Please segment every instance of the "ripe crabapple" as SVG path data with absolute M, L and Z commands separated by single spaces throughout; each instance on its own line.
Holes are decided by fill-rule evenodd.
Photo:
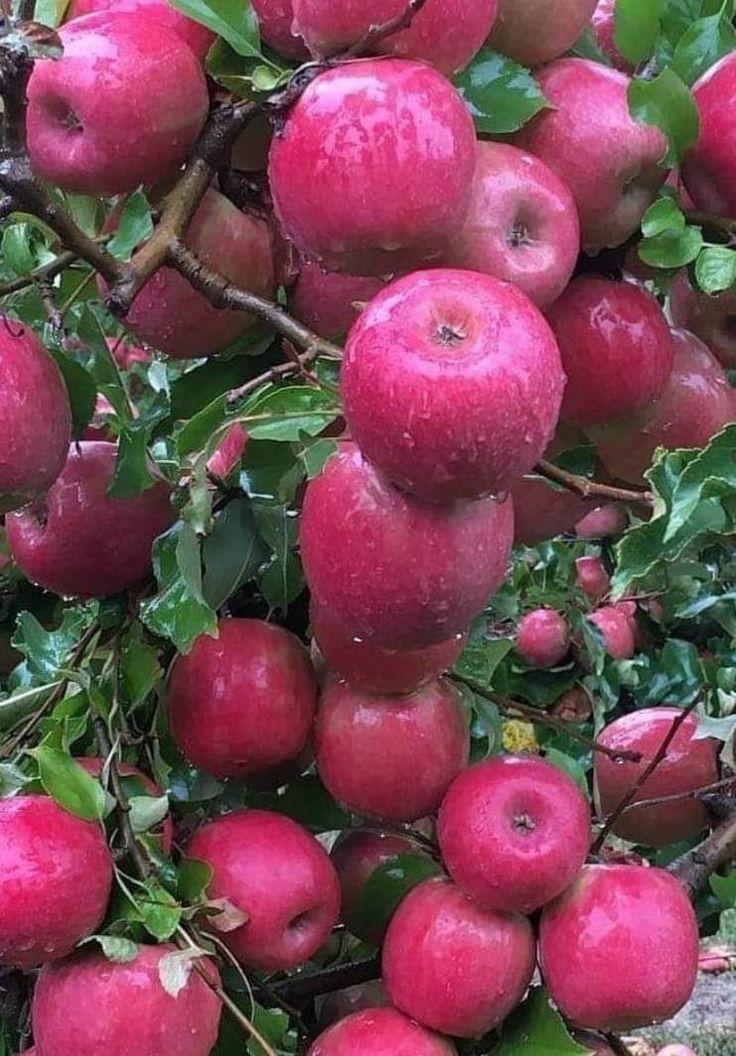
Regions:
M 317 1038 L 308 1051 L 307 1056 L 382 1056 L 437 1056 L 456 1056 L 455 1046 L 448 1040 L 426 1030 L 420 1025 L 393 1008 L 381 1007 L 356 1012 L 330 1027 Z
M 564 616 L 557 611 L 545 609 L 537 609 L 526 614 L 518 623 L 516 647 L 520 656 L 529 666 L 541 669 L 552 668 L 563 660 L 569 649 L 569 630 Z
M 569 50 L 583 32 L 591 17 L 597 0 L 501 0 L 499 13 L 489 41 L 490 46 L 526 66 L 535 67 L 547 63 Z

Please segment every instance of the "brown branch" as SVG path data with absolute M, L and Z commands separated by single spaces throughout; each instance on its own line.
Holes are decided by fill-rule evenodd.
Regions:
M 130 805 L 123 789 L 117 765 L 116 752 L 112 745 L 104 719 L 100 714 L 94 714 L 93 721 L 100 754 L 109 761 L 110 782 L 115 800 L 122 838 L 126 848 L 129 853 L 142 880 L 146 880 L 152 874 L 153 866 L 141 843 L 134 832 L 130 818 Z
M 379 957 L 369 961 L 360 961 L 329 968 L 319 972 L 301 975 L 273 985 L 274 991 L 292 1004 L 297 1006 L 305 1004 L 314 997 L 331 993 L 379 978 L 381 969 Z
M 254 392 L 266 384 L 273 383 L 300 372 L 301 367 L 309 364 L 316 358 L 316 354 L 310 351 L 299 355 L 299 363 L 290 360 L 282 364 L 274 366 L 235 389 L 230 391 L 227 402 L 232 405 Z
M 736 786 L 736 776 L 715 782 L 711 784 L 682 792 L 629 803 L 621 812 L 621 816 L 632 811 L 654 806 L 664 805 L 674 802 L 692 799 L 705 799 L 712 794 L 724 789 L 730 789 Z M 600 817 L 599 821 L 603 823 L 606 819 Z
M 631 490 L 608 485 L 573 474 L 558 467 L 546 460 L 541 460 L 534 469 L 536 473 L 580 495 L 586 499 L 603 499 L 607 501 L 615 501 L 635 503 L 651 507 L 654 501 L 651 492 Z
M 371 25 L 362 37 L 357 40 L 348 50 L 340 54 L 339 58 L 342 60 L 361 57 L 370 53 L 376 45 L 400 30 L 408 28 L 411 24 L 415 15 L 419 13 L 426 4 L 428 0 L 409 0 L 405 8 L 401 13 L 384 23 Z
M 25 276 L 21 276 L 0 285 L 0 298 L 21 291 L 38 282 L 49 282 L 78 259 L 75 253 L 64 251 L 47 264 L 38 267 Z
M 622 1039 L 614 1034 L 608 1033 L 603 1035 L 615 1055 L 616 1056 L 632 1056 L 631 1051 Z
M 217 996 L 228 1011 L 249 1036 L 253 1038 L 262 1049 L 266 1056 L 278 1056 L 277 1052 L 264 1037 L 253 1023 L 230 997 L 219 983 L 209 977 L 202 965 L 195 962 L 193 966 L 198 975 L 209 989 Z
M 693 209 L 685 211 L 685 215 L 688 222 L 694 224 L 719 229 L 728 235 L 732 235 L 736 234 L 736 219 L 712 214 Z
M 736 860 L 736 811 L 732 816 L 715 829 L 707 839 L 698 846 L 687 852 L 669 866 L 668 871 L 672 873 L 685 889 L 691 898 L 699 892 L 710 875 L 722 867 Z

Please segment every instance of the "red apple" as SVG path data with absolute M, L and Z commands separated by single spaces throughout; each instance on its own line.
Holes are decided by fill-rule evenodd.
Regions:
M 625 1031 L 663 1021 L 674 1015 L 690 998 L 696 981 L 698 956 L 698 924 L 691 904 L 675 878 L 659 869 L 632 865 L 586 865 L 573 885 L 543 912 L 540 936 L 540 966 L 544 980 L 561 1013 L 578 1026 L 607 1031 Z
M 686 271 L 682 271 L 674 278 L 670 291 L 670 311 L 676 325 L 694 334 L 704 342 L 715 357 L 727 368 L 736 368 L 736 293 L 730 290 L 711 296 L 695 290 L 691 285 Z
M 151 354 L 143 349 L 136 346 L 119 338 L 107 338 L 107 343 L 113 358 L 121 370 L 130 370 L 136 364 L 148 364 L 151 360 Z
M 575 877 L 586 859 L 591 837 L 590 812 L 586 799 L 568 774 L 544 760 L 529 756 L 495 756 L 465 771 L 452 783 L 439 810 L 438 835 L 442 856 L 449 873 L 458 886 L 489 910 L 531 913 L 561 893 Z
M 511 285 L 475 272 L 441 269 L 414 273 L 391 284 L 367 306 L 348 335 L 342 367 L 341 382 L 345 418 L 352 437 L 363 452 L 393 483 L 421 499 L 441 503 L 474 498 L 501 490 L 512 480 L 531 469 L 547 449 L 557 427 L 565 381 L 555 340 L 544 318 L 524 294 Z
M 633 416 L 599 429 L 589 431 L 600 457 L 608 470 L 617 477 L 638 484 L 644 483 L 644 473 L 650 467 L 657 449 L 700 448 L 706 446 L 712 437 L 736 419 L 736 399 L 724 370 L 705 345 L 694 335 L 686 331 L 672 330 L 674 365 L 664 389 L 657 401 Z
M 392 1001 L 400 1010 L 431 1029 L 461 1037 L 479 1037 L 497 1026 L 519 1002 L 531 981 L 535 960 L 535 944 L 531 925 L 524 917 L 486 910 L 465 895 L 452 882 L 439 878 L 426 881 L 413 889 L 400 905 L 390 922 L 383 949 L 383 980 Z
M 538 156 L 570 187 L 578 207 L 584 248 L 591 253 L 623 243 L 638 229 L 641 219 L 665 177 L 667 171 L 658 165 L 666 152 L 666 139 L 659 128 L 637 122 L 630 115 L 627 95 L 629 79 L 625 74 L 588 60 L 568 58 L 556 61 L 538 73 L 538 80 L 551 106 L 540 113 L 515 136 L 515 142 Z
M 193 290 L 188 281 L 172 268 L 163 267 L 156 272 L 136 297 L 126 317 L 126 327 L 141 340 L 174 358 L 181 359 L 209 356 L 232 343 L 254 325 L 255 318 L 245 312 L 214 308 L 203 295 Z M 200 204 L 186 234 L 186 243 L 204 263 L 237 285 L 265 297 L 271 296 L 274 288 L 273 238 L 267 221 L 253 213 L 243 213 L 219 192 L 210 189 Z M 103 280 L 98 278 L 98 287 L 102 296 L 109 292 Z
M 636 650 L 635 633 L 635 624 L 629 613 L 614 605 L 602 607 L 585 617 L 598 628 L 603 637 L 605 650 L 613 659 L 620 660 L 632 658 Z
M 580 251 L 580 229 L 576 205 L 570 190 L 551 169 L 535 156 L 510 145 L 488 141 L 478 141 L 476 170 L 468 217 L 443 256 L 443 263 L 448 266 L 478 271 L 515 285 L 543 310 L 549 307 L 565 288 L 573 272 Z
M 616 537 L 623 534 L 628 524 L 628 519 L 625 507 L 618 503 L 609 503 L 586 514 L 575 526 L 575 533 L 579 539 L 588 540 L 596 540 L 611 537 Z
M 692 90 L 700 118 L 700 134 L 695 146 L 686 154 L 682 167 L 683 181 L 697 209 L 719 215 L 730 216 L 736 214 L 736 192 L 732 177 L 736 164 L 736 120 L 733 115 L 736 102 L 736 54 L 729 52 L 697 81 Z
M 319 1036 L 308 1051 L 307 1056 L 389 1056 L 446 1056 L 455 1056 L 456 1048 L 450 1041 L 428 1031 L 393 1008 L 375 1008 L 358 1012 L 338 1022 Z
M 61 471 L 66 460 L 72 425 L 68 392 L 56 364 L 31 331 L 3 316 L 0 320 L 0 400 L 2 404 L 2 417 L 0 421 L 0 515 L 36 499 L 50 487 Z
M 436 811 L 450 783 L 468 763 L 470 748 L 468 719 L 461 696 L 452 683 L 446 680 L 439 680 L 404 696 L 375 696 L 336 681 L 326 688 L 320 701 L 315 732 L 315 753 L 318 772 L 333 797 L 352 812 L 394 823 L 414 821 Z
M 213 456 L 209 460 L 207 464 L 207 471 L 224 480 L 236 466 L 240 463 L 246 448 L 248 440 L 248 435 L 241 423 L 236 423 L 229 428 Z
M 317 684 L 308 656 L 298 639 L 281 627 L 258 620 L 222 618 L 218 624 L 218 638 L 200 635 L 189 654 L 176 657 L 169 677 L 168 704 L 172 735 L 181 751 L 192 762 L 217 777 L 245 779 L 296 759 L 305 748 L 311 733 L 317 698 Z
M 575 560 L 576 572 L 576 587 L 594 601 L 598 602 L 609 593 L 611 586 L 611 579 L 600 557 L 586 556 Z
M 88 441 L 107 441 L 114 442 L 115 436 L 107 421 L 108 417 L 115 414 L 115 410 L 109 400 L 102 393 L 97 394 L 93 416 L 90 422 L 86 427 L 82 435 L 82 439 Z
M 117 770 L 128 801 L 131 797 L 146 796 L 157 798 L 163 795 L 162 789 L 149 777 L 134 766 L 124 763 L 117 763 Z M 105 760 L 98 757 L 76 757 L 75 762 L 93 777 L 100 778 L 105 766 Z M 174 828 L 171 815 L 167 814 L 158 830 L 161 834 L 162 848 L 165 853 L 169 854 L 173 842 Z
M 409 27 L 380 40 L 376 49 L 379 53 L 426 61 L 448 76 L 464 68 L 481 48 L 496 18 L 499 0 L 427 0 L 425 6 L 414 16 Z M 385 24 L 406 10 L 406 0 L 293 0 L 294 24 L 313 53 L 319 57 L 331 55 L 344 51 L 361 39 L 372 26 Z
M 340 888 L 338 877 L 326 851 L 311 834 L 287 817 L 261 810 L 241 810 L 205 824 L 185 846 L 185 856 L 208 863 L 214 872 L 207 894 L 213 899 L 225 899 L 248 917 L 239 927 L 220 936 L 240 963 L 250 969 L 271 972 L 289 970 L 307 962 L 327 940 L 339 914 Z
M 465 631 L 503 581 L 512 544 L 513 511 L 511 502 L 488 499 L 446 507 L 421 504 L 389 485 L 352 444 L 343 444 L 307 488 L 301 524 L 301 550 L 305 573 L 315 603 L 354 636 L 390 648 L 418 648 L 444 641 Z
M 275 208 L 285 232 L 305 257 L 322 261 L 327 268 L 356 275 L 381 275 L 408 269 L 437 257 L 464 219 L 468 209 L 475 162 L 475 134 L 472 118 L 455 89 L 436 71 L 422 63 L 396 59 L 379 59 L 338 66 L 315 78 L 290 111 L 282 134 L 273 140 L 269 172 Z
M 509 492 L 513 501 L 515 525 L 514 530 L 515 542 L 530 546 L 569 532 L 590 507 L 590 502 L 566 489 L 559 490 L 540 477 L 531 476 L 518 479 L 510 485 Z
M 47 965 L 40 974 L 33 1001 L 33 1031 L 38 1051 L 56 1056 L 156 1056 L 208 1056 L 216 1042 L 222 1006 L 219 999 L 199 976 L 193 965 L 185 985 L 175 998 L 165 991 L 159 976 L 161 961 L 177 950 L 172 944 L 139 947 L 136 960 L 124 963 L 111 963 L 99 951 L 84 952 L 58 964 Z M 221 980 L 215 963 L 206 959 L 198 963 L 215 985 Z
M 651 763 L 681 712 L 679 708 L 659 706 L 635 711 L 616 720 L 606 727 L 598 737 L 601 744 L 616 751 L 632 751 L 642 754 L 639 762 L 616 762 L 598 752 L 595 759 L 595 782 L 601 812 L 608 815 L 616 808 L 642 773 Z M 667 749 L 667 754 L 636 794 L 633 802 L 687 793 L 718 781 L 717 744 L 710 738 L 697 738 L 698 720 L 692 713 L 684 720 Z M 682 798 L 670 803 L 626 810 L 616 822 L 614 833 L 627 840 L 653 847 L 664 846 L 696 836 L 708 827 L 709 817 L 703 802 L 693 798 Z
M 303 61 L 309 58 L 309 52 L 302 38 L 293 29 L 294 17 L 293 4 L 292 0 L 252 0 L 252 7 L 257 19 L 262 40 L 280 54 L 292 60 Z
M 537 609 L 526 614 L 520 621 L 517 628 L 517 651 L 526 664 L 534 668 L 545 669 L 554 667 L 564 659 L 569 649 L 569 630 L 564 616 L 557 611 L 545 609 Z
M 582 427 L 597 426 L 615 419 L 629 416 L 650 404 L 664 393 L 673 364 L 673 342 L 667 322 L 657 300 L 642 287 L 593 276 L 584 276 L 574 280 L 549 311 L 548 318 L 557 339 L 564 369 L 568 379 L 562 409 L 562 418 Z
M 6 520 L 7 539 L 14 559 L 29 580 L 46 589 L 61 595 L 82 598 L 103 598 L 135 586 L 150 575 L 152 546 L 156 538 L 170 526 L 174 519 L 169 484 L 160 479 L 143 493 L 125 498 L 113 498 L 107 493 L 113 478 L 117 456 L 117 445 L 105 442 L 81 441 L 70 448 L 65 467 L 43 500 L 26 510 L 9 515 Z
M 72 0 L 65 15 L 66 22 L 97 12 L 130 13 L 141 19 L 151 18 L 157 21 L 170 32 L 182 39 L 191 49 L 200 61 L 204 60 L 217 35 L 203 25 L 188 17 L 178 10 L 167 0 Z
M 323 1001 L 319 1010 L 319 1026 L 324 1029 L 355 1013 L 370 1009 L 375 1009 L 389 1005 L 389 1000 L 381 981 L 376 980 L 363 984 L 359 984 L 353 987 L 328 995 Z
M 99 196 L 127 194 L 142 184 L 150 185 L 173 175 L 195 141 L 205 121 L 209 104 L 206 81 L 199 61 L 177 33 L 156 18 L 128 12 L 101 11 L 69 22 L 58 31 L 64 51 L 62 58 L 37 60 L 28 83 L 27 146 L 31 164 L 39 177 L 69 192 Z
M 0 963 L 28 970 L 48 961 L 66 956 L 78 942 L 95 931 L 105 916 L 112 883 L 112 860 L 101 826 L 70 815 L 51 799 L 43 796 L 19 795 L 0 800 Z
M 489 43 L 495 49 L 515 59 L 525 66 L 534 67 L 551 61 L 570 49 L 583 32 L 589 22 L 597 0 L 501 0 L 499 13 Z
M 345 336 L 365 305 L 385 287 L 383 278 L 354 276 L 325 271 L 319 264 L 303 261 L 296 282 L 290 293 L 290 305 L 294 315 L 317 334 L 328 339 L 340 340 Z
M 592 16 L 591 27 L 595 41 L 600 49 L 617 69 L 630 74 L 634 72 L 634 67 L 619 51 L 615 42 L 615 16 L 616 0 L 599 0 Z

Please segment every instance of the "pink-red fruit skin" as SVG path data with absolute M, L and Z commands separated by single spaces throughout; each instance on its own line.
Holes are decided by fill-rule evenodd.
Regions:
M 577 522 L 590 507 L 590 503 L 569 490 L 557 490 L 540 477 L 524 477 L 512 482 L 509 488 L 509 493 L 513 501 L 515 522 L 514 531 L 515 542 L 530 546 L 571 531 Z
M 576 587 L 594 601 L 599 602 L 611 590 L 611 579 L 600 557 L 587 556 L 576 559 Z
M 682 169 L 683 179 L 687 190 L 697 208 L 718 215 L 730 216 L 736 214 L 736 190 L 732 175 L 736 167 L 736 54 L 730 52 L 708 70 L 693 87 L 693 94 L 700 116 L 700 133 L 697 142 L 684 158 Z
M 615 42 L 615 14 L 616 0 L 599 0 L 591 21 L 591 27 L 596 44 L 610 60 L 615 68 L 629 74 L 633 72 L 634 66 L 619 52 Z
M 513 537 L 513 511 L 511 501 L 497 502 L 491 499 L 442 507 L 419 503 L 387 483 L 353 445 L 344 443 L 325 465 L 322 474 L 309 483 L 304 503 L 300 537 L 305 574 L 315 603 L 356 638 L 365 638 L 389 648 L 417 648 L 441 642 L 464 632 L 505 578 Z
M 678 708 L 660 706 L 636 711 L 615 720 L 600 733 L 598 742 L 615 751 L 640 752 L 640 761 L 616 762 L 601 753 L 595 753 L 595 782 L 601 812 L 606 816 L 615 809 L 641 774 L 651 763 L 681 712 Z M 697 738 L 698 719 L 690 714 L 677 730 L 662 761 L 637 792 L 633 802 L 687 793 L 718 781 L 717 743 L 708 738 Z M 709 817 L 705 806 L 697 799 L 683 798 L 670 803 L 629 809 L 618 818 L 613 831 L 626 840 L 652 847 L 666 846 L 698 835 L 708 827 Z
M 612 658 L 616 660 L 630 659 L 636 651 L 634 619 L 627 613 L 616 605 L 600 607 L 586 618 L 597 627 L 603 637 L 605 649 Z
M 112 861 L 102 829 L 97 825 L 69 814 L 51 799 L 43 796 L 18 795 L 0 801 L 0 964 L 29 970 L 45 962 L 66 956 L 78 942 L 96 930 L 105 915 L 112 882 Z
M 124 963 L 111 962 L 98 950 L 81 953 L 60 963 L 46 966 L 40 974 L 33 1001 L 33 1032 L 39 1056 L 159 1056 L 209 1056 L 217 1037 L 222 1007 L 219 999 L 193 969 L 176 998 L 163 989 L 159 974 L 162 959 L 177 952 L 177 946 L 164 944 L 153 946 L 139 946 L 136 960 Z M 199 965 L 215 985 L 220 983 L 220 975 L 214 962 L 204 958 Z
M 333 682 L 325 690 L 320 701 L 315 732 L 315 753 L 318 772 L 334 798 L 353 812 L 394 823 L 410 822 L 435 812 L 451 782 L 468 763 L 470 748 L 468 720 L 460 694 L 449 680 L 440 680 L 422 687 L 409 695 L 389 697 L 371 695 L 340 682 Z M 421 766 L 412 765 L 421 751 Z
M 585 276 L 574 280 L 549 311 L 548 318 L 557 339 L 563 366 L 568 380 L 562 407 L 562 418 L 581 427 L 594 426 L 633 414 L 650 404 L 663 393 L 673 365 L 674 354 L 671 333 L 663 313 L 656 299 L 640 286 L 597 277 Z
M 428 1031 L 393 1008 L 376 1008 L 358 1012 L 341 1020 L 321 1034 L 309 1049 L 308 1056 L 398 1056 L 455 1056 L 456 1048 L 450 1041 Z
M 352 437 L 363 453 L 397 486 L 423 500 L 440 503 L 476 498 L 501 490 L 512 479 L 529 471 L 544 453 L 557 428 L 565 380 L 554 336 L 539 310 L 517 288 L 480 273 L 450 269 L 416 272 L 392 283 L 367 306 L 350 332 L 345 349 L 341 378 L 344 413 Z
M 712 354 L 726 368 L 736 368 L 736 294 L 730 290 L 711 296 L 696 290 L 691 285 L 686 271 L 682 271 L 675 278 L 670 289 L 670 309 L 675 325 L 692 333 L 707 345 Z
M 517 652 L 529 666 L 541 669 L 552 668 L 563 660 L 569 648 L 569 633 L 567 623 L 563 615 L 555 610 L 539 609 L 526 614 L 519 623 L 517 630 Z
M 245 779 L 294 760 L 308 744 L 317 701 L 317 683 L 305 649 L 295 637 L 281 627 L 258 620 L 229 618 L 218 621 L 218 638 L 200 635 L 189 654 L 176 657 L 169 679 L 168 702 L 171 732 L 180 750 L 192 762 L 217 777 Z
M 188 45 L 158 19 L 137 14 L 102 11 L 71 21 L 58 31 L 64 51 L 62 58 L 37 60 L 28 85 L 27 138 L 28 153 L 35 172 L 42 179 L 73 193 L 107 197 L 131 192 L 141 184 L 153 184 L 174 174 L 202 129 L 209 104 L 205 78 L 200 63 Z
M 609 503 L 586 514 L 575 526 L 575 533 L 579 539 L 588 540 L 594 540 L 621 535 L 627 527 L 628 521 L 625 507 L 617 503 Z
M 690 998 L 696 981 L 699 945 L 697 921 L 690 901 L 675 878 L 659 869 L 628 865 L 586 865 L 573 885 L 543 911 L 540 936 L 540 967 L 551 996 L 563 1015 L 577 1026 L 609 1032 L 627 1031 L 671 1018 Z
M 322 261 L 327 268 L 355 275 L 380 275 L 411 268 L 437 257 L 464 219 L 468 209 L 475 162 L 475 133 L 471 116 L 454 88 L 436 71 L 422 63 L 397 59 L 380 59 L 339 66 L 319 76 L 305 90 L 289 114 L 282 134 L 273 140 L 268 173 L 276 211 L 285 233 L 305 257 Z
M 194 835 L 185 848 L 186 857 L 208 862 L 213 871 L 213 878 L 208 888 L 208 896 L 213 899 L 225 899 L 248 917 L 244 924 L 220 936 L 239 962 L 248 969 L 271 972 L 288 970 L 306 963 L 327 940 L 338 916 L 340 905 L 339 879 L 327 853 L 313 836 L 289 818 L 261 810 L 242 810 L 207 823 Z
M 531 913 L 561 893 L 575 877 L 586 859 L 590 842 L 590 811 L 587 801 L 573 781 L 562 770 L 536 757 L 498 756 L 465 770 L 450 786 L 439 813 L 438 835 L 442 856 L 449 873 L 458 886 L 486 908 L 499 911 Z
M 2 415 L 0 419 L 0 515 L 40 496 L 50 487 L 64 466 L 71 436 L 71 412 L 66 387 L 56 364 L 31 331 L 3 317 L 0 321 L 0 398 L 2 402 Z
M 480 1037 L 503 1021 L 519 1002 L 531 981 L 535 960 L 534 935 L 529 921 L 524 917 L 485 910 L 448 880 L 431 879 L 413 889 L 400 905 L 389 925 L 383 948 L 383 979 L 392 1001 L 399 1009 L 429 1028 L 459 1037 Z
M 501 0 L 499 14 L 489 40 L 490 46 L 526 66 L 535 67 L 551 61 L 570 49 L 583 32 L 595 7 L 596 0 Z
M 262 40 L 280 54 L 291 59 L 305 61 L 309 56 L 309 52 L 303 40 L 293 32 L 294 13 L 292 0 L 252 0 L 252 6 L 258 20 L 260 33 Z
M 181 38 L 191 49 L 200 61 L 204 60 L 216 36 L 211 30 L 180 12 L 167 0 L 72 0 L 65 15 L 66 22 L 94 13 L 105 11 L 112 13 L 129 13 L 143 19 L 148 18 L 155 19 L 170 32 Z
M 445 265 L 484 273 L 513 284 L 524 293 L 542 310 L 547 309 L 563 291 L 570 279 L 580 252 L 580 228 L 576 205 L 570 190 L 552 170 L 535 156 L 508 144 L 480 140 L 477 145 L 477 161 L 469 213 L 463 226 L 442 257 Z
M 41 503 L 30 509 L 10 515 L 6 519 L 7 539 L 15 561 L 29 579 L 43 588 L 65 596 L 84 598 L 104 598 L 138 584 L 150 574 L 152 546 L 156 538 L 170 526 L 174 518 L 169 485 L 160 480 L 142 493 L 127 498 L 114 498 L 107 493 L 113 479 L 118 449 L 113 443 L 85 441 L 71 446 L 65 467 Z
M 318 263 L 305 261 L 301 264 L 298 277 L 289 295 L 291 309 L 294 315 L 317 334 L 328 339 L 343 339 L 362 310 L 355 305 L 364 305 L 375 297 L 385 286 L 385 281 L 378 277 L 363 277 L 325 271 Z

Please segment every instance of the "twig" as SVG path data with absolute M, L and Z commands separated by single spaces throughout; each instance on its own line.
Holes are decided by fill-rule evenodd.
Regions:
M 300 372 L 300 365 L 308 365 L 316 358 L 316 354 L 310 351 L 299 355 L 299 363 L 290 360 L 282 364 L 277 365 L 250 380 L 239 387 L 229 392 L 227 402 L 233 404 L 255 391 L 265 384 L 274 383 L 287 377 Z
M 384 23 L 371 25 L 364 35 L 360 38 L 346 51 L 338 56 L 341 60 L 359 57 L 370 53 L 376 45 L 400 30 L 408 28 L 416 15 L 420 12 L 428 0 L 409 0 L 406 7 L 401 13 Z
M 278 1054 L 253 1023 L 229 996 L 221 985 L 209 977 L 203 967 L 195 961 L 194 969 L 206 985 L 220 1000 L 230 1013 L 243 1028 L 261 1047 L 268 1056 L 278 1056 Z
M 626 794 L 606 820 L 591 849 L 591 854 L 597 854 L 601 849 L 607 837 L 623 813 L 634 801 L 638 792 L 659 766 L 665 758 L 669 747 L 682 724 L 694 709 L 699 701 L 697 697 L 686 707 L 682 709 L 672 723 L 659 748 L 648 765 L 640 772 L 632 783 Z
M 699 846 L 687 852 L 667 868 L 683 886 L 691 898 L 697 894 L 712 873 L 736 859 L 736 812 L 721 825 Z
M 20 291 L 38 282 L 49 282 L 78 259 L 75 253 L 64 251 L 52 261 L 35 269 L 25 276 L 21 276 L 0 285 L 0 298 Z
M 607 1033 L 603 1035 L 616 1056 L 632 1056 L 631 1051 L 621 1038 L 614 1034 Z
M 123 790 L 116 759 L 117 749 L 112 745 L 105 722 L 101 715 L 95 713 L 93 720 L 97 740 L 101 755 L 109 761 L 109 774 L 119 820 L 121 833 L 126 848 L 130 854 L 140 878 L 145 881 L 153 871 L 152 863 L 145 852 L 132 827 L 130 816 L 131 807 Z
M 320 972 L 298 976 L 273 985 L 274 991 L 295 1005 L 305 1004 L 314 997 L 334 992 L 380 978 L 380 958 L 367 961 L 361 961 L 330 968 Z
M 610 486 L 566 471 L 545 460 L 541 460 L 535 468 L 535 472 L 544 477 L 563 486 L 587 499 L 598 498 L 610 501 L 630 502 L 651 507 L 654 501 L 651 492 L 638 491 Z
M 725 234 L 732 235 L 736 234 L 736 219 L 712 214 L 694 209 L 692 210 L 686 210 L 685 215 L 688 222 L 722 230 Z
M 621 816 L 631 811 L 654 806 L 665 805 L 670 803 L 684 800 L 705 798 L 714 792 L 736 786 L 736 777 L 731 777 L 703 786 L 683 792 L 642 800 L 638 800 L 627 805 L 621 812 Z M 600 818 L 601 824 L 606 818 Z

